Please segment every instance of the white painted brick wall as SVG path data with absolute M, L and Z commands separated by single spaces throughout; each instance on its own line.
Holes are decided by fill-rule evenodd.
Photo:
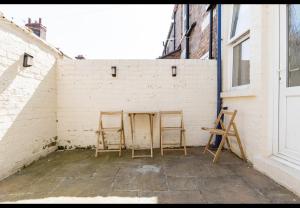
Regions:
M 59 145 L 64 146 L 68 148 L 92 146 L 96 144 L 96 135 L 94 132 L 98 129 L 99 111 L 113 111 L 124 110 L 125 112 L 132 111 L 150 111 L 183 110 L 184 114 L 184 120 L 186 129 L 187 145 L 205 145 L 209 135 L 201 130 L 202 126 L 211 126 L 216 116 L 216 61 L 200 60 L 64 60 L 58 62 L 57 83 L 58 131 Z M 149 140 L 148 120 L 142 118 L 138 118 L 137 141 L 136 145 L 140 147 L 146 147 Z M 128 116 L 124 114 L 126 145 L 130 147 L 131 143 L 131 136 Z M 159 147 L 158 126 L 158 118 L 155 118 L 154 125 L 154 147 Z M 171 66 L 176 64 L 178 72 L 177 77 L 171 77 Z M 111 66 L 117 66 L 117 77 L 111 77 Z
M 269 82 L 270 77 L 266 76 L 268 70 L 275 70 L 266 65 L 269 61 L 274 62 L 271 58 L 271 53 L 267 51 L 268 47 L 267 42 L 268 38 L 264 39 L 268 33 L 262 31 L 262 28 L 268 28 L 274 23 L 266 24 L 262 20 L 266 19 L 267 10 L 262 10 L 267 5 L 251 5 L 250 28 L 251 32 L 249 41 L 251 54 L 250 61 L 250 85 L 248 89 L 251 93 L 246 96 L 240 96 L 241 93 L 247 94 L 247 89 L 238 89 L 232 90 L 230 86 L 232 54 L 232 45 L 228 43 L 228 34 L 230 28 L 225 25 L 231 25 L 231 13 L 232 5 L 224 5 L 223 8 L 222 18 L 223 24 L 222 33 L 222 37 L 224 41 L 222 45 L 222 52 L 223 92 L 237 94 L 237 95 L 223 97 L 223 104 L 231 110 L 237 109 L 236 122 L 241 138 L 244 149 L 248 158 L 247 159 L 253 162 L 253 158 L 258 155 L 265 154 L 269 154 L 267 148 L 267 123 L 268 102 L 266 93 L 268 89 L 267 83 Z M 237 144 L 233 138 L 232 141 L 234 143 L 232 146 L 236 153 L 240 155 L 240 152 Z M 265 59 L 262 61 L 261 57 Z
M 57 54 L 48 48 L 37 39 L 32 37 L 13 24 L 9 23 L 1 18 L 0 21 L 0 168 L 0 179 L 1 179 L 13 173 L 23 166 L 56 149 L 56 146 L 46 147 L 50 143 L 55 141 L 56 134 L 56 62 Z M 24 51 L 34 56 L 34 66 L 23 68 L 23 57 Z

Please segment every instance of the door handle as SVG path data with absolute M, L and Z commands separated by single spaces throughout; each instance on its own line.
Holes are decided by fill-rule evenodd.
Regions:
M 279 69 L 277 70 L 279 81 L 281 81 L 281 72 L 284 70 Z

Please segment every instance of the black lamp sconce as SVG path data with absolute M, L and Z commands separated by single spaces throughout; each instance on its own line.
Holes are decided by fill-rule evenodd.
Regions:
M 174 78 L 177 74 L 177 67 L 176 66 L 172 66 L 172 75 Z
M 116 77 L 116 66 L 112 66 L 111 69 L 111 71 L 112 77 Z
M 23 67 L 29 67 L 33 65 L 33 56 L 29 54 L 25 53 L 24 54 L 23 63 Z

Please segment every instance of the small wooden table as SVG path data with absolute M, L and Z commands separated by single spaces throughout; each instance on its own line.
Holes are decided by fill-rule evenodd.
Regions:
M 128 114 L 130 118 L 131 133 L 132 141 L 132 158 L 143 157 L 149 157 L 153 158 L 153 119 L 156 114 L 156 112 L 128 112 Z M 149 117 L 150 129 L 150 137 L 151 141 L 150 142 L 151 146 L 150 148 L 151 154 L 149 155 L 135 155 L 134 153 L 135 149 L 134 149 L 135 131 L 135 116 L 138 115 L 145 115 Z

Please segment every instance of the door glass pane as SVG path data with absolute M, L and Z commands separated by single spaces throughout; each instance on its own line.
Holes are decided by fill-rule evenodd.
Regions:
M 249 39 L 246 39 L 246 40 L 237 45 L 233 48 L 233 64 L 232 83 L 232 87 L 250 84 L 250 54 Z
M 300 86 L 300 5 L 294 4 L 292 4 L 288 6 L 288 71 L 287 86 L 290 87 L 296 86 Z

